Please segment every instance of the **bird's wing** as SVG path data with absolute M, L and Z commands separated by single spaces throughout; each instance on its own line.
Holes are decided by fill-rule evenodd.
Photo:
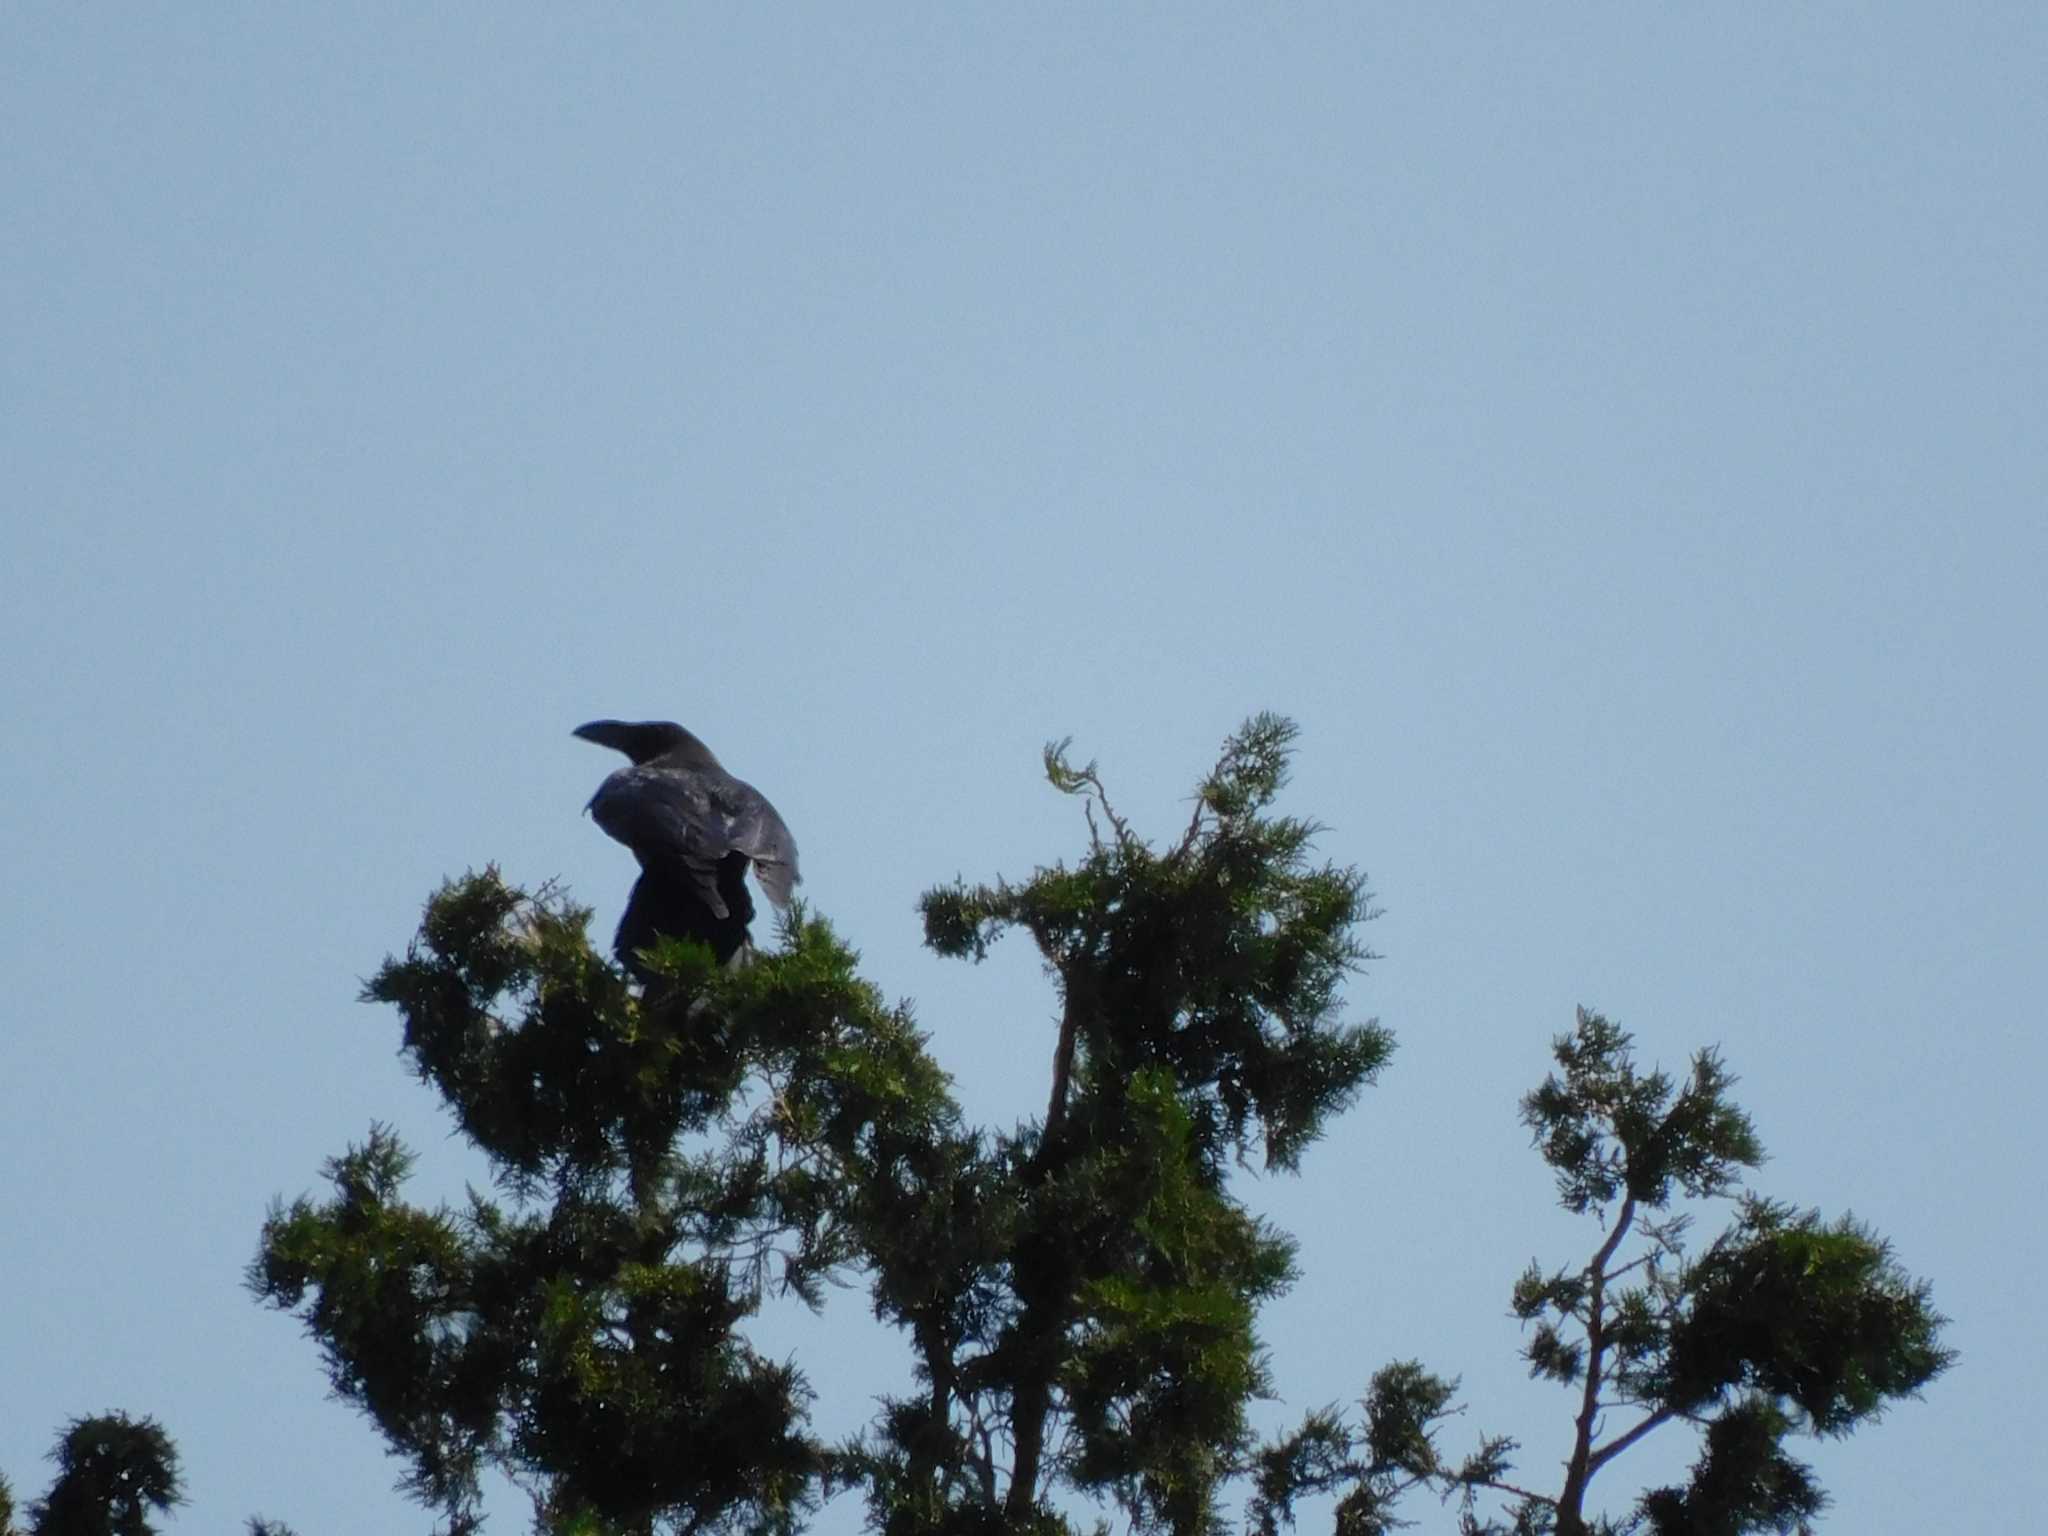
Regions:
M 787 906 L 797 875 L 795 842 L 779 815 L 758 791 L 718 769 L 638 765 L 617 771 L 607 779 L 589 805 L 602 830 L 630 848 L 645 868 L 681 867 L 699 889 L 709 910 L 722 919 L 729 911 L 716 886 L 718 862 L 729 852 L 738 851 L 753 861 L 764 891 L 778 906 Z
M 606 779 L 589 804 L 590 813 L 604 831 L 633 851 L 643 868 L 684 875 L 696 886 L 708 910 L 722 919 L 728 910 L 716 888 L 717 863 L 733 845 L 705 771 L 637 765 L 617 771 Z
M 764 894 L 777 908 L 788 908 L 795 884 L 800 882 L 796 844 L 788 828 L 770 802 L 749 784 L 728 777 L 727 782 L 735 793 L 729 804 L 731 846 L 750 858 Z

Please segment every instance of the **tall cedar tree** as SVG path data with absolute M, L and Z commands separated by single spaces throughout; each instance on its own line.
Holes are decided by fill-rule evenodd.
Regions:
M 1455 1408 L 1456 1385 L 1408 1361 L 1374 1375 L 1359 1424 L 1327 1409 L 1262 1454 L 1252 1522 L 1264 1536 L 1291 1522 L 1295 1499 L 1340 1490 L 1336 1527 L 1342 1536 L 1383 1536 L 1403 1523 L 1393 1513 L 1402 1495 L 1419 1486 L 1457 1500 L 1463 1536 L 1739 1536 L 1746 1532 L 1809 1533 L 1827 1499 L 1807 1467 L 1785 1449 L 1794 1433 L 1841 1437 L 1917 1391 L 1952 1363 L 1926 1285 L 1900 1270 L 1882 1238 L 1847 1216 L 1834 1221 L 1740 1191 L 1741 1174 L 1764 1156 L 1749 1119 L 1727 1096 L 1733 1081 L 1714 1050 L 1699 1051 L 1684 1082 L 1636 1070 L 1630 1036 L 1605 1018 L 1581 1009 L 1575 1030 L 1554 1042 L 1558 1070 L 1523 1100 L 1522 1112 L 1569 1212 L 1597 1215 L 1606 1234 L 1583 1265 L 1547 1272 L 1533 1263 L 1512 1286 L 1512 1310 L 1531 1330 L 1524 1352 L 1532 1376 L 1556 1381 L 1574 1394 L 1569 1446 L 1556 1492 L 1538 1491 L 1513 1478 L 1514 1440 L 1486 1436 L 1461 1463 L 1444 1459 L 1436 1429 Z M 1696 1432 L 1700 1448 L 1687 1484 L 1646 1491 L 1624 1517 L 1588 1513 L 1592 1479 L 1642 1439 L 1675 1422 Z M 1673 1206 L 1680 1200 L 1734 1199 L 1735 1220 L 1696 1257 L 1685 1246 L 1690 1214 Z M 1504 1512 L 1482 1514 L 1489 1498 Z
M 887 1007 L 826 923 L 798 909 L 774 954 L 727 972 L 700 946 L 665 940 L 644 995 L 587 942 L 588 913 L 548 887 L 528 895 L 486 869 L 435 894 L 413 946 L 370 979 L 365 996 L 399 1009 L 406 1056 L 490 1160 L 497 1186 L 455 1210 L 406 1203 L 407 1150 L 381 1126 L 326 1167 L 331 1194 L 274 1209 L 249 1276 L 260 1299 L 300 1316 L 321 1347 L 335 1391 L 364 1409 L 408 1468 L 405 1483 L 458 1533 L 477 1523 L 480 1473 L 496 1467 L 528 1492 L 546 1533 L 793 1532 L 830 1493 L 857 1486 L 887 1536 L 1071 1530 L 1068 1511 L 1111 1503 L 1139 1530 L 1196 1534 L 1216 1527 L 1219 1489 L 1252 1451 L 1245 1407 L 1266 1388 L 1254 1328 L 1257 1306 L 1289 1283 L 1293 1248 L 1227 1193 L 1229 1165 L 1254 1155 L 1287 1170 L 1389 1056 L 1386 1032 L 1335 1020 L 1341 979 L 1367 957 L 1354 932 L 1372 914 L 1357 872 L 1310 862 L 1312 824 L 1272 813 L 1295 728 L 1264 714 L 1228 741 L 1178 842 L 1155 851 L 1111 807 L 1095 772 L 1048 748 L 1047 776 L 1086 805 L 1091 838 L 1079 863 L 1038 870 L 1026 883 L 944 887 L 923 899 L 928 942 L 942 954 L 979 957 L 1006 927 L 1029 933 L 1060 988 L 1046 1118 L 1010 1134 L 967 1128 L 906 1007 Z M 803 1376 L 749 1348 L 743 1326 L 772 1290 L 817 1302 L 827 1279 L 857 1274 L 914 1351 L 917 1387 L 850 1444 L 828 1445 L 810 1433 Z

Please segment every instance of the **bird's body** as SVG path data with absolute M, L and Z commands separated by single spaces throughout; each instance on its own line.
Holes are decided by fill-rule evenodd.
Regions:
M 750 867 L 770 902 L 785 908 L 800 877 L 794 840 L 779 814 L 759 791 L 726 772 L 714 754 L 693 734 L 671 722 L 626 722 L 606 720 L 580 726 L 574 735 L 624 752 L 633 762 L 606 778 L 587 807 L 601 829 L 634 852 L 642 871 L 615 936 L 614 950 L 623 964 L 646 979 L 637 953 L 665 935 L 708 943 L 722 964 L 746 951 L 754 908 L 744 877 Z

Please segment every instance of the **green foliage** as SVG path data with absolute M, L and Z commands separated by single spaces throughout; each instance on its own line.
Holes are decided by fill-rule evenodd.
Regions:
M 156 1421 L 117 1413 L 74 1419 L 65 1429 L 49 1456 L 59 1469 L 50 1491 L 30 1508 L 30 1529 L 34 1536 L 148 1536 L 157 1529 L 149 1520 L 150 1513 L 165 1513 L 182 1501 L 177 1453 L 169 1437 Z M 0 1530 L 5 1528 L 12 1511 L 0 1505 Z
M 1722 1195 L 1739 1179 L 1738 1169 L 1759 1166 L 1764 1154 L 1746 1114 L 1724 1097 L 1732 1082 L 1712 1049 L 1699 1052 L 1683 1090 L 1662 1072 L 1636 1073 L 1627 1034 L 1601 1016 L 1580 1010 L 1576 1031 L 1555 1041 L 1554 1053 L 1563 1075 L 1554 1074 L 1523 1100 L 1522 1113 L 1557 1176 L 1561 1201 L 1576 1214 L 1609 1202 L 1624 1191 L 1639 1203 L 1662 1209 L 1675 1181 L 1688 1197 Z
M 1440 1422 L 1456 1413 L 1457 1382 L 1436 1376 L 1413 1360 L 1392 1363 L 1375 1374 L 1361 1405 L 1363 1426 L 1355 1426 L 1333 1407 L 1311 1413 L 1296 1432 L 1260 1450 L 1255 1461 L 1255 1487 L 1248 1509 L 1249 1524 L 1262 1536 L 1273 1536 L 1294 1523 L 1296 1502 L 1307 1496 L 1342 1491 L 1334 1521 L 1340 1536 L 1384 1536 L 1408 1523 L 1395 1514 L 1402 1496 L 1418 1486 L 1435 1486 L 1448 1495 L 1494 1486 L 1505 1471 L 1515 1442 L 1504 1438 L 1486 1439 L 1464 1463 L 1455 1465 L 1444 1459 L 1437 1439 Z
M 246 1280 L 261 1302 L 301 1318 L 338 1394 L 363 1410 L 406 1466 L 404 1484 L 459 1536 L 477 1530 L 482 1474 L 499 1470 L 528 1493 L 544 1536 L 792 1536 L 826 1498 L 857 1488 L 882 1536 L 1075 1536 L 1077 1517 L 1181 1536 L 1221 1532 L 1226 1489 L 1249 1484 L 1245 1528 L 1278 1536 L 1307 1497 L 1331 1497 L 1337 1536 L 1388 1536 L 1418 1488 L 1455 1506 L 1460 1536 L 1807 1532 L 1826 1500 L 1790 1437 L 1847 1434 L 1948 1367 L 1940 1314 L 1871 1229 L 1740 1192 L 1764 1153 L 1716 1051 L 1699 1051 L 1683 1079 L 1637 1069 L 1628 1033 L 1583 1009 L 1520 1111 L 1569 1211 L 1597 1216 L 1604 1234 L 1583 1264 L 1525 1269 L 1510 1290 L 1530 1371 L 1573 1394 L 1573 1450 L 1556 1494 L 1515 1482 L 1516 1441 L 1484 1434 L 1460 1460 L 1442 1446 L 1459 1385 L 1407 1359 L 1375 1373 L 1355 1414 L 1324 1407 L 1272 1444 L 1254 1444 L 1247 1409 L 1271 1390 L 1257 1332 L 1260 1308 L 1293 1282 L 1295 1246 L 1236 1199 L 1230 1178 L 1254 1157 L 1288 1172 L 1389 1059 L 1390 1034 L 1338 1018 L 1340 986 L 1369 957 L 1357 929 L 1375 915 L 1361 874 L 1310 858 L 1316 824 L 1275 812 L 1296 731 L 1260 714 L 1227 741 L 1178 840 L 1155 848 L 1112 805 L 1096 767 L 1047 747 L 1047 779 L 1081 801 L 1089 839 L 1076 863 L 925 894 L 926 941 L 941 954 L 981 959 L 1007 928 L 1028 932 L 1060 989 L 1046 1115 L 1006 1133 L 967 1127 L 906 1006 L 887 1007 L 829 925 L 798 906 L 773 951 L 728 971 L 702 945 L 662 940 L 643 988 L 590 946 L 587 908 L 483 870 L 440 888 L 404 956 L 386 959 L 363 995 L 399 1012 L 405 1058 L 490 1162 L 492 1185 L 454 1207 L 408 1200 L 414 1157 L 386 1126 L 326 1163 L 322 1193 L 273 1206 Z M 915 1379 L 847 1444 L 817 1439 L 804 1375 L 749 1346 L 749 1320 L 773 1297 L 819 1305 L 828 1284 L 865 1284 L 874 1314 L 909 1343 Z M 71 1423 L 52 1454 L 59 1475 L 29 1515 L 29 1536 L 142 1536 L 180 1497 L 175 1448 L 155 1422 L 116 1414 Z M 1700 1450 L 1686 1482 L 1648 1491 L 1618 1520 L 1586 1514 L 1593 1478 L 1643 1437 L 1672 1422 L 1694 1427 Z M 1682 1202 L 1736 1199 L 1735 1220 L 1695 1257 Z M 1 1481 L 0 1536 L 18 1536 Z M 249 1536 L 292 1536 L 257 1517 Z
M 1285 780 L 1293 723 L 1269 714 L 1257 716 L 1226 743 L 1220 762 L 1198 788 L 1195 814 L 1181 839 L 1162 854 L 1144 842 L 1110 804 L 1095 765 L 1072 767 L 1063 742 L 1046 749 L 1047 776 L 1059 790 L 1084 798 L 1091 829 L 1091 847 L 1079 865 L 1042 868 L 1027 883 L 945 887 L 923 898 L 928 943 L 940 953 L 981 958 L 1005 927 L 1026 929 L 1060 981 L 1075 1036 L 1076 1070 L 1103 1083 L 1162 1065 L 1191 1101 L 1198 1149 L 1216 1179 L 1224 1153 L 1245 1154 L 1250 1123 L 1258 1122 L 1268 1163 L 1291 1169 L 1331 1116 L 1349 1105 L 1391 1055 L 1392 1037 L 1375 1024 L 1336 1024 L 1338 990 L 1347 974 L 1372 957 L 1355 936 L 1357 926 L 1377 915 L 1358 871 L 1309 861 L 1315 823 L 1266 813 Z
M 666 941 L 644 992 L 589 946 L 586 911 L 546 888 L 529 895 L 488 870 L 448 884 L 429 902 L 415 943 L 371 978 L 364 995 L 400 1011 L 406 1058 L 491 1161 L 498 1191 L 454 1210 L 407 1203 L 408 1152 L 382 1127 L 327 1166 L 328 1195 L 274 1208 L 248 1282 L 264 1302 L 302 1317 L 340 1394 L 361 1406 L 407 1463 L 409 1486 L 460 1530 L 474 1520 L 481 1471 L 496 1466 L 530 1489 L 547 1532 L 787 1531 L 838 1488 L 861 1487 L 879 1531 L 1066 1532 L 1056 1494 L 1112 1499 L 1139 1528 L 1195 1533 L 1216 1527 L 1216 1491 L 1243 1463 L 1247 1402 L 1266 1388 L 1255 1332 L 1257 1308 L 1292 1280 L 1292 1247 L 1229 1196 L 1225 1175 L 1258 1130 L 1268 1162 L 1291 1169 L 1328 1119 L 1377 1073 L 1392 1045 L 1384 1030 L 1335 1022 L 1339 981 L 1366 957 L 1352 930 L 1371 915 L 1359 875 L 1308 861 L 1313 825 L 1272 814 L 1294 728 L 1263 715 L 1228 742 L 1180 842 L 1156 853 L 1111 809 L 1097 774 L 1048 749 L 1048 777 L 1085 800 L 1090 846 L 1078 866 L 925 897 L 928 940 L 943 953 L 981 955 L 1004 926 L 1026 926 L 1056 970 L 1066 1004 L 1047 1119 L 1005 1135 L 966 1128 L 906 1009 L 885 1007 L 827 925 L 798 910 L 774 952 L 727 972 L 700 946 Z M 811 1437 L 802 1375 L 753 1354 L 743 1328 L 771 1291 L 817 1301 L 827 1280 L 858 1277 L 914 1350 L 916 1391 L 885 1403 L 870 1432 L 834 1448 Z
M 1244 1405 L 1266 1388 L 1253 1329 L 1258 1304 L 1292 1280 L 1291 1248 L 1197 1177 L 1188 1116 L 1167 1073 L 1154 1067 L 1128 1085 L 1132 1147 L 1102 1160 L 1100 1184 L 1081 1158 L 1068 1163 L 1064 1176 L 1110 1200 L 1090 1217 L 1092 1263 L 1076 1275 L 1072 1354 L 1058 1377 L 1079 1443 L 1069 1474 L 1077 1486 L 1112 1489 L 1139 1520 L 1175 1530 L 1201 1529 L 1210 1520 L 1209 1499 L 1247 1442 Z M 1122 1242 L 1108 1224 L 1128 1226 Z
M 29 1527 L 17 1526 L 11 1488 L 0 1477 L 0 1536 L 145 1536 L 156 1529 L 148 1520 L 149 1512 L 166 1513 L 184 1501 L 175 1446 L 162 1426 L 153 1420 L 117 1412 L 71 1421 L 48 1456 L 59 1468 L 49 1492 L 31 1507 Z M 253 1516 L 247 1523 L 248 1536 L 295 1536 L 290 1526 Z
M 1234 735 L 1197 791 L 1195 813 L 1179 841 L 1159 852 L 1112 806 L 1095 765 L 1074 767 L 1062 742 L 1045 751 L 1048 780 L 1083 801 L 1091 838 L 1079 864 L 1044 867 L 1023 883 L 955 884 L 924 897 L 927 942 L 939 953 L 980 958 L 1007 927 L 1029 932 L 1060 986 L 1063 1008 L 1048 1111 L 1042 1126 L 989 1142 L 993 1161 L 1011 1172 L 998 1205 L 1005 1245 L 983 1249 L 989 1303 L 946 1339 L 950 1357 L 926 1351 L 921 1369 L 936 1388 L 924 1414 L 904 1414 L 901 1434 L 934 1435 L 941 1406 L 959 1421 L 943 1441 L 954 1460 L 933 1470 L 942 1488 L 974 1489 L 985 1506 L 999 1480 L 981 1444 L 999 1426 L 1015 1445 L 1002 1512 L 1010 1524 L 1047 1516 L 1040 1492 L 1060 1485 L 1112 1495 L 1137 1528 L 1197 1532 L 1216 1526 L 1216 1493 L 1247 1453 L 1246 1404 L 1267 1389 L 1254 1329 L 1258 1305 L 1292 1280 L 1292 1245 L 1249 1216 L 1225 1190 L 1228 1165 L 1249 1155 L 1255 1126 L 1268 1164 L 1288 1169 L 1388 1059 L 1392 1038 L 1375 1024 L 1344 1025 L 1335 1018 L 1341 980 L 1369 957 L 1354 930 L 1373 915 L 1360 874 L 1309 860 L 1314 824 L 1269 812 L 1284 781 L 1292 724 L 1267 714 Z M 914 1456 L 871 1437 L 862 1451 L 908 1473 Z M 877 1523 L 902 1522 L 876 1505 Z
M 1644 1495 L 1639 1508 L 1654 1536 L 1693 1536 L 1697 1533 L 1744 1532 L 1811 1533 L 1813 1519 L 1826 1505 L 1826 1496 L 1812 1480 L 1810 1469 L 1785 1453 L 1782 1442 L 1796 1426 L 1784 1410 L 1767 1397 L 1757 1396 L 1734 1401 L 1707 1423 L 1702 1452 L 1687 1486 L 1656 1489 Z
M 1814 1432 L 1836 1436 L 1881 1413 L 1889 1400 L 1910 1395 L 1944 1368 L 1951 1356 L 1937 1342 L 1942 1319 L 1929 1306 L 1929 1287 L 1907 1276 L 1891 1259 L 1888 1244 L 1849 1217 L 1825 1224 L 1820 1215 L 1752 1197 L 1744 1201 L 1738 1222 L 1693 1266 L 1687 1279 L 1691 1305 L 1671 1335 L 1662 1397 L 1685 1412 L 1739 1387 L 1795 1405 Z
M 954 1118 L 944 1081 L 904 1014 L 884 1008 L 826 924 L 797 913 L 782 952 L 736 974 L 718 970 L 700 946 L 666 945 L 664 982 L 642 997 L 587 944 L 586 913 L 548 890 L 529 897 L 489 871 L 445 886 L 429 905 L 418 943 L 372 978 L 365 995 L 401 1009 L 407 1055 L 491 1160 L 510 1205 L 472 1190 L 466 1210 L 420 1209 L 402 1197 L 411 1157 L 384 1129 L 328 1166 L 331 1197 L 274 1209 L 249 1284 L 270 1305 L 298 1312 L 324 1351 L 334 1389 L 362 1406 L 409 1465 L 408 1485 L 460 1527 L 474 1518 L 481 1470 L 494 1465 L 535 1488 L 549 1530 L 792 1529 L 816 1500 L 830 1457 L 805 1429 L 808 1390 L 796 1369 L 759 1358 L 740 1331 L 772 1283 L 806 1297 L 859 1251 L 858 1227 L 843 1188 L 850 1168 L 885 1150 L 876 1123 L 923 1145 L 941 1137 Z
M 382 1126 L 326 1166 L 326 1191 L 272 1209 L 248 1283 L 265 1303 L 298 1316 L 321 1348 L 334 1389 L 369 1415 L 452 1534 L 475 1528 L 482 1472 L 497 1468 L 527 1490 L 548 1536 L 795 1532 L 824 1499 L 857 1488 L 883 1536 L 1074 1536 L 1077 1510 L 1180 1536 L 1221 1531 L 1225 1489 L 1249 1481 L 1248 1528 L 1275 1536 L 1309 1495 L 1333 1496 L 1338 1536 L 1384 1536 L 1418 1487 L 1455 1503 L 1463 1536 L 1579 1536 L 1587 1531 L 1803 1531 L 1824 1497 L 1784 1444 L 1794 1432 L 1846 1433 L 1947 1366 L 1928 1296 L 1866 1228 L 1754 1199 L 1697 1259 L 1687 1257 L 1685 1202 L 1730 1197 L 1763 1153 L 1717 1054 L 1701 1051 L 1682 1080 L 1636 1069 L 1627 1033 L 1584 1011 L 1521 1111 L 1570 1211 L 1599 1216 L 1606 1234 L 1583 1265 L 1525 1270 L 1511 1290 L 1531 1370 L 1575 1394 L 1575 1452 L 1555 1496 L 1513 1482 L 1514 1440 L 1486 1435 L 1460 1460 L 1440 1444 L 1458 1385 L 1406 1360 L 1375 1374 L 1355 1416 L 1324 1408 L 1272 1445 L 1253 1443 L 1247 1408 L 1269 1389 L 1257 1319 L 1294 1279 L 1294 1246 L 1235 1198 L 1231 1175 L 1255 1157 L 1287 1171 L 1386 1064 L 1391 1036 L 1339 1018 L 1339 989 L 1368 956 L 1357 930 L 1375 915 L 1361 874 L 1311 859 L 1316 824 L 1278 813 L 1295 727 L 1261 714 L 1227 741 L 1179 838 L 1155 848 L 1113 807 L 1097 769 L 1048 746 L 1047 779 L 1083 805 L 1086 850 L 1018 882 L 954 883 L 922 898 L 927 943 L 941 954 L 981 959 L 1008 928 L 1031 936 L 1061 994 L 1045 1116 L 1006 1132 L 967 1127 L 907 1008 L 886 1006 L 827 923 L 798 908 L 773 951 L 727 971 L 700 945 L 664 940 L 644 989 L 590 947 L 587 912 L 548 887 L 528 894 L 487 868 L 438 891 L 405 955 L 386 961 L 364 995 L 399 1010 L 406 1058 L 490 1161 L 494 1187 L 453 1208 L 409 1202 L 410 1153 Z M 909 1343 L 914 1381 L 846 1444 L 813 1435 L 804 1376 L 749 1347 L 748 1322 L 777 1295 L 818 1304 L 828 1284 L 865 1284 L 874 1314 Z M 1674 1420 L 1701 1428 L 1691 1481 L 1651 1492 L 1619 1523 L 1583 1513 L 1592 1477 L 1641 1437 Z
M 1523 1100 L 1522 1114 L 1570 1212 L 1599 1214 L 1607 1234 L 1583 1266 L 1548 1272 L 1533 1262 L 1512 1286 L 1512 1310 L 1531 1330 L 1524 1352 L 1532 1374 L 1577 1391 L 1574 1444 L 1561 1490 L 1552 1497 L 1510 1482 L 1512 1441 L 1487 1438 L 1461 1466 L 1439 1460 L 1432 1426 L 1452 1410 L 1453 1386 L 1407 1362 L 1374 1378 L 1362 1437 L 1328 1410 L 1264 1454 L 1254 1513 L 1264 1536 L 1286 1521 L 1301 1494 L 1350 1486 L 1337 1516 L 1340 1533 L 1390 1530 L 1394 1500 L 1417 1485 L 1459 1498 L 1466 1536 L 1648 1531 L 1662 1535 L 1808 1532 L 1826 1496 L 1784 1445 L 1793 1433 L 1842 1434 L 1922 1387 L 1950 1364 L 1926 1285 L 1899 1270 L 1884 1242 L 1862 1226 L 1743 1194 L 1736 1221 L 1696 1259 L 1686 1257 L 1687 1215 L 1673 1201 L 1735 1196 L 1741 1170 L 1761 1163 L 1762 1150 L 1747 1116 L 1727 1097 L 1733 1082 L 1714 1051 L 1699 1052 L 1683 1085 L 1660 1072 L 1638 1073 L 1627 1032 L 1581 1009 L 1575 1030 L 1554 1043 L 1559 1070 Z M 1699 1426 L 1702 1446 L 1687 1485 L 1650 1490 L 1619 1523 L 1585 1514 L 1592 1478 L 1639 1440 L 1672 1421 Z M 1481 1518 L 1477 1500 L 1487 1492 L 1507 1501 L 1502 1517 Z

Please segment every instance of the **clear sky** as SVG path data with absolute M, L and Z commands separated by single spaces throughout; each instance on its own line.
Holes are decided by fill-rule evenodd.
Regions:
M 330 1399 L 311 1343 L 238 1288 L 266 1206 L 383 1118 L 422 1150 L 421 1195 L 455 1194 L 477 1168 L 396 1056 L 396 1018 L 354 999 L 441 877 L 492 860 L 526 883 L 560 876 L 610 930 L 632 866 L 579 811 L 612 760 L 567 734 L 593 715 L 682 719 L 779 805 L 802 843 L 807 893 L 919 1014 L 975 1116 L 1004 1125 L 1042 1106 L 1055 1004 L 1033 957 L 1013 942 L 977 971 L 920 949 L 917 893 L 1071 855 L 1085 828 L 1037 774 L 1041 743 L 1072 733 L 1138 825 L 1168 836 L 1223 735 L 1266 706 L 1304 726 L 1290 808 L 1328 823 L 1323 853 L 1368 869 L 1386 911 L 1351 1006 L 1397 1031 L 1398 1058 L 1295 1179 L 1246 1181 L 1244 1197 L 1301 1236 L 1304 1281 L 1266 1317 L 1283 1420 L 1348 1397 L 1395 1356 L 1464 1377 L 1477 1429 L 1519 1435 L 1530 1481 L 1554 1483 L 1569 1401 L 1523 1378 L 1506 1294 L 1528 1258 L 1582 1259 L 1597 1237 L 1561 1214 L 1514 1111 L 1579 1002 L 1607 1011 L 1667 1065 L 1718 1042 L 1772 1154 L 1758 1188 L 1873 1222 L 1935 1287 L 1964 1358 L 1921 1402 L 1816 1457 L 1840 1532 L 2001 1529 L 2032 1516 L 2043 1375 L 2044 715 L 2048 646 L 2047 13 L 2040 7 L 687 7 L 89 5 L 23 0 L 0 9 L 0 976 L 0 1469 L 33 1498 L 61 1420 L 114 1407 L 160 1416 L 181 1446 L 192 1499 L 173 1531 L 218 1532 L 259 1511 L 321 1533 L 424 1529 L 366 1421 Z M 764 1346 L 801 1351 L 828 1428 L 855 1426 L 900 1355 L 852 1293 L 826 1321 L 764 1320 Z M 1660 1462 L 1645 1452 L 1606 1474 L 1616 1508 Z

